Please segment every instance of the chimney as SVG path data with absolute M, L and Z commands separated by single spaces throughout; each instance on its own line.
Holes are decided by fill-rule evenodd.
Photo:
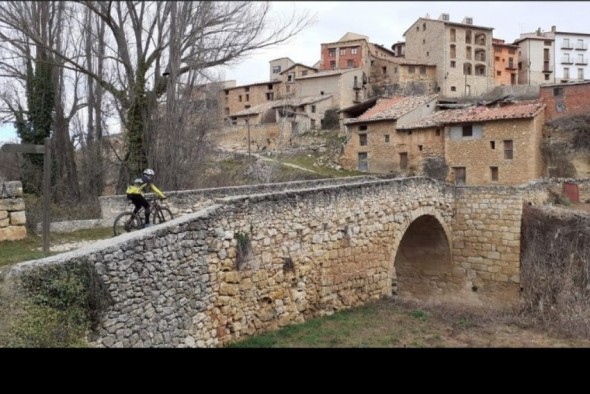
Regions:
M 538 36 L 542 36 L 541 28 L 539 27 L 536 32 L 537 37 Z
M 472 25 L 473 23 L 473 18 L 471 17 L 465 17 L 462 22 L 463 24 L 467 24 Z
M 556 26 L 554 25 L 552 26 L 551 27 L 551 32 L 555 33 L 556 31 Z
M 439 17 L 438 19 L 441 20 L 445 21 L 449 21 L 449 14 L 447 13 L 442 13 Z

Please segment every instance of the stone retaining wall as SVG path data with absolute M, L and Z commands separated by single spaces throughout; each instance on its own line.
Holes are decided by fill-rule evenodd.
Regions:
M 27 236 L 26 224 L 25 205 L 22 195 L 22 185 L 20 181 L 14 181 L 8 182 L 0 180 L 0 242 L 5 241 L 10 241 L 22 239 Z

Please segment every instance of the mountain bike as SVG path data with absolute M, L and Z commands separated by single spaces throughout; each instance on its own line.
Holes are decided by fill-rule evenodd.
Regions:
M 144 228 L 145 209 L 142 206 L 139 211 L 135 214 L 131 211 L 124 211 L 115 218 L 113 226 L 113 232 L 115 236 Z M 150 222 L 155 225 L 169 221 L 173 219 L 173 214 L 169 208 L 160 204 L 158 199 L 148 200 L 150 207 Z M 130 204 L 134 204 L 131 201 Z

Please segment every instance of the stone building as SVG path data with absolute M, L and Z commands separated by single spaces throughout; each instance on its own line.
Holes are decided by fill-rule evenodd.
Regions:
M 252 107 L 263 103 L 272 102 L 278 93 L 278 85 L 282 82 L 279 80 L 262 82 L 239 86 L 224 88 L 222 95 L 222 101 L 223 115 L 226 122 L 231 124 L 231 117 L 237 112 L 248 109 Z
M 303 77 L 317 73 L 318 69 L 311 67 L 298 63 L 296 63 L 286 69 L 279 74 L 279 79 L 282 83 L 278 85 L 278 92 L 277 99 L 281 99 L 286 98 L 293 97 L 297 96 L 297 84 L 296 82 L 297 78 Z
M 344 108 L 364 101 L 368 96 L 369 92 L 367 76 L 361 68 L 354 69 L 318 71 L 317 73 L 297 78 L 297 97 L 301 97 L 332 95 L 334 107 L 338 109 Z
M 545 115 L 546 122 L 559 118 L 567 116 L 588 115 L 590 104 L 590 80 L 584 82 L 553 84 L 549 84 L 540 86 L 540 101 L 546 104 Z
M 395 171 L 415 172 L 419 169 L 423 158 L 430 156 L 439 156 L 443 154 L 443 138 L 440 132 L 398 132 L 399 127 L 406 124 L 410 124 L 434 112 L 437 96 L 432 94 L 427 96 L 416 96 L 384 98 L 377 101 L 374 106 L 358 117 L 344 120 L 345 127 L 348 138 L 340 162 L 343 167 L 376 173 L 387 173 Z
M 493 39 L 492 47 L 493 45 L 494 67 L 494 77 L 497 85 L 518 85 L 518 66 L 519 62 L 518 53 L 519 47 L 515 45 L 506 44 L 504 40 L 498 39 Z
M 443 129 L 444 133 L 444 157 L 450 169 L 448 180 L 459 185 L 476 185 L 499 184 L 512 185 L 521 184 L 543 177 L 544 167 L 541 155 L 542 130 L 545 104 L 537 102 L 522 102 L 520 103 L 499 105 L 495 107 L 475 106 L 459 109 L 442 110 L 411 124 L 397 127 L 398 131 L 419 132 L 433 131 Z
M 470 97 L 482 95 L 494 87 L 492 46 L 492 28 L 473 25 L 473 19 L 469 17 L 464 18 L 462 23 L 450 22 L 448 14 L 442 14 L 438 19 L 420 18 L 415 22 L 404 32 L 405 42 L 405 58 L 436 65 L 436 81 L 442 97 L 451 98 Z
M 542 33 L 540 29 L 533 33 L 522 33 L 519 38 L 513 42 L 519 47 L 518 79 L 520 84 L 531 85 L 537 85 L 554 82 L 555 60 L 554 36 L 553 32 Z

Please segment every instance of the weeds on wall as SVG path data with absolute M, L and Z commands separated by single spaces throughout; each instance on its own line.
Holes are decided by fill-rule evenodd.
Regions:
M 88 347 L 87 335 L 98 324 L 100 316 L 112 301 L 92 264 L 83 263 L 66 265 L 41 267 L 26 273 L 20 278 L 19 287 L 9 304 L 2 304 L 7 322 L 4 326 L 0 341 L 5 345 L 11 347 L 36 347 L 43 348 L 66 347 Z
M 423 171 L 424 175 L 439 181 L 445 181 L 447 177 L 449 172 L 449 168 L 444 158 L 445 157 L 429 157 L 424 160 L 423 167 Z
M 234 236 L 237 241 L 236 254 L 236 268 L 238 271 L 242 269 L 247 262 L 252 256 L 252 249 L 251 242 L 249 234 L 240 232 L 235 232 Z
M 545 164 L 548 169 L 548 176 L 562 178 L 572 178 L 576 177 L 577 173 L 572 161 L 572 152 L 568 144 L 563 142 L 552 142 L 545 139 L 541 144 L 541 153 Z
M 584 216 L 573 214 L 558 216 L 534 207 L 525 207 L 523 214 L 521 249 L 521 283 L 524 311 L 547 328 L 584 338 L 590 338 L 590 219 Z

